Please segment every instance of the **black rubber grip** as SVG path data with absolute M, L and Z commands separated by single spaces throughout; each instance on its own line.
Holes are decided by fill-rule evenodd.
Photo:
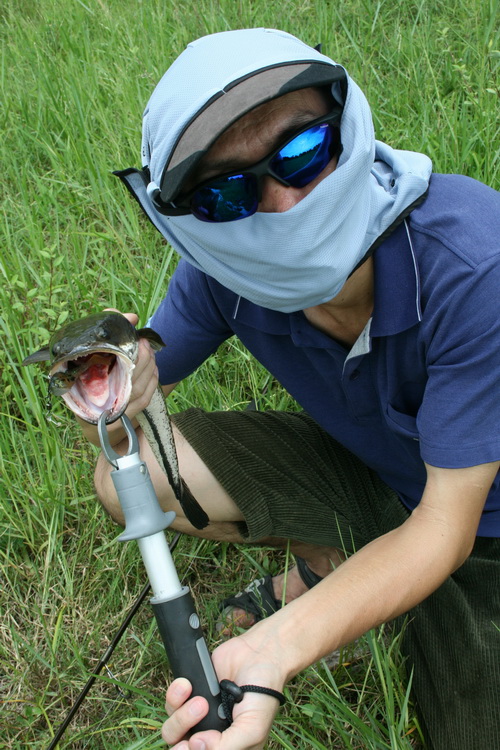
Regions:
M 224 716 L 224 712 L 221 703 L 220 687 L 204 638 L 189 589 L 184 586 L 179 596 L 162 601 L 152 598 L 151 603 L 174 677 L 183 677 L 188 679 L 193 687 L 192 695 L 204 696 L 209 704 L 209 713 L 191 732 L 212 729 L 222 731 L 228 727 L 229 723 Z

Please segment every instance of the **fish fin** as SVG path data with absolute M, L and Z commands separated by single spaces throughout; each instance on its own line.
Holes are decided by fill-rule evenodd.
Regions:
M 209 517 L 198 502 L 194 497 L 188 487 L 185 481 L 181 478 L 181 490 L 179 502 L 185 514 L 187 519 L 196 529 L 200 530 L 206 527 L 209 522 Z
M 33 353 L 25 358 L 21 363 L 23 366 L 44 361 L 48 361 L 50 358 L 50 350 L 48 346 Z
M 153 350 L 157 351 L 164 347 L 165 345 L 159 334 L 155 331 L 148 327 L 137 329 L 136 333 L 139 338 L 144 338 L 148 340 Z

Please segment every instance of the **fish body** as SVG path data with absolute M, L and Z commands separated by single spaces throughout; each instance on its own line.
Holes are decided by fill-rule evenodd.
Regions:
M 150 328 L 137 329 L 122 315 L 115 312 L 101 312 L 69 323 L 53 334 L 48 345 L 25 358 L 22 365 L 50 361 L 49 384 L 49 393 L 61 396 L 72 411 L 85 421 L 96 425 L 103 412 L 108 412 L 107 422 L 117 421 L 124 412 L 130 399 L 132 387 L 132 373 L 137 358 L 140 338 L 146 338 L 156 351 L 164 346 L 161 337 Z M 208 516 L 193 496 L 180 476 L 173 433 L 163 394 L 158 387 L 147 409 L 135 415 L 187 518 L 198 530 L 208 525 Z

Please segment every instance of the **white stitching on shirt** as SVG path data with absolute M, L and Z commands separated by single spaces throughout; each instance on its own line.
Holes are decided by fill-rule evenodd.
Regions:
M 422 319 L 422 313 L 420 303 L 420 278 L 419 274 L 413 246 L 408 225 L 406 218 L 404 224 L 412 256 L 414 267 L 416 282 L 416 299 L 415 301 L 419 323 Z

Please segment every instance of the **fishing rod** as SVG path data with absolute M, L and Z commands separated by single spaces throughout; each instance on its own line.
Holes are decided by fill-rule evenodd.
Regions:
M 78 711 L 85 698 L 101 672 L 106 666 L 115 649 L 136 613 L 152 589 L 149 581 L 143 588 L 136 600 L 130 609 L 112 641 L 93 672 L 70 709 L 53 738 L 47 750 L 54 750 L 63 736 L 67 728 Z M 178 533 L 170 545 L 170 552 L 174 550 L 180 537 L 180 533 Z

